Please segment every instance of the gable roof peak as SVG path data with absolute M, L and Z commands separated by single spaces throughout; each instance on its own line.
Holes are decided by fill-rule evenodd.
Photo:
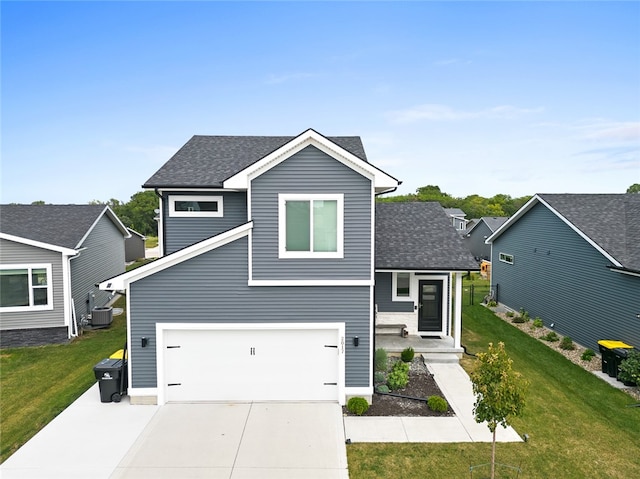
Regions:
M 219 188 L 246 189 L 248 176 L 268 165 L 273 165 L 293 154 L 302 147 L 312 145 L 355 169 L 369 172 L 383 183 L 382 190 L 389 190 L 398 186 L 399 182 L 376 167 L 368 163 L 361 139 L 357 136 L 324 136 L 310 128 L 295 136 L 215 136 L 195 135 L 172 156 L 142 187 L 147 188 Z

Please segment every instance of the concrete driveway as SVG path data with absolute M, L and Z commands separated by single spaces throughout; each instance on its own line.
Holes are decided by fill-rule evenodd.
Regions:
M 337 403 L 242 403 L 228 404 L 203 403 L 199 404 L 167 404 L 160 409 L 113 473 L 112 478 L 229 478 L 233 479 L 256 478 L 348 478 L 346 451 L 341 409 Z
M 255 478 L 273 479 L 286 478 L 348 478 L 347 461 L 342 411 L 338 403 L 217 403 L 169 404 L 162 406 L 131 406 L 126 396 L 121 403 L 100 403 L 98 385 L 96 384 L 84 394 L 0 466 L 0 476 L 4 479 L 29 479 L 186 478 L 221 478 L 232 479 Z

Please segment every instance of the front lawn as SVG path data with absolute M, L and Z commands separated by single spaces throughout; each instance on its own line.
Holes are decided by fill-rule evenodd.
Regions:
M 0 349 L 0 422 L 2 429 L 0 440 L 0 462 L 4 462 L 15 451 L 90 387 L 95 381 L 93 368 L 100 360 L 109 356 L 115 351 L 124 347 L 126 336 L 126 314 L 115 316 L 110 328 L 86 332 L 68 344 L 22 348 Z M 125 298 L 120 298 L 114 306 L 124 308 Z
M 463 342 L 470 352 L 485 350 L 489 342 L 503 341 L 516 369 L 530 381 L 525 414 L 514 421 L 514 428 L 521 434 L 527 433 L 531 439 L 526 443 L 497 444 L 497 462 L 519 466 L 523 469 L 521 478 L 545 478 L 554 477 L 566 479 L 590 477 L 597 478 L 640 477 L 640 407 L 626 407 L 636 402 L 632 397 L 610 386 L 592 374 L 575 365 L 555 351 L 493 315 L 491 311 L 481 306 L 466 306 L 463 315 Z M 470 477 L 469 466 L 489 462 L 491 443 L 437 444 L 362 444 L 352 444 L 347 447 L 350 478 L 411 478 L 420 477 L 439 478 Z M 473 366 L 473 361 L 463 361 L 465 367 Z M 474 478 L 487 476 L 474 474 Z

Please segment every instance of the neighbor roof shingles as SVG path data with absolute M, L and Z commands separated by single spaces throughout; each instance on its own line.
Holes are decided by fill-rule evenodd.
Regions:
M 105 205 L 31 205 L 9 204 L 0 206 L 0 232 L 27 239 L 49 244 L 73 249 L 79 246 L 79 243 L 98 217 L 105 210 Z
M 297 137 L 287 136 L 205 136 L 195 135 L 150 178 L 145 183 L 142 187 L 149 188 L 174 187 L 222 187 L 223 181 L 266 156 Z M 360 137 L 344 136 L 346 137 L 326 137 L 331 141 L 363 160 L 368 161 Z
M 409 202 L 407 203 L 376 203 L 375 252 L 375 269 L 438 270 L 455 270 L 459 271 L 478 270 L 478 265 L 461 238 L 452 225 L 449 218 L 438 202 Z
M 567 220 L 625 267 L 636 271 L 640 271 L 640 241 L 638 240 L 640 231 L 640 194 L 538 194 L 538 196 Z

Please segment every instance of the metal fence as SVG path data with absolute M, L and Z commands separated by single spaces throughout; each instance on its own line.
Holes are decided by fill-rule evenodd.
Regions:
M 470 305 L 485 303 L 491 300 L 499 302 L 499 284 L 492 285 L 488 284 L 475 284 L 471 283 L 468 287 L 467 296 L 467 300 Z

